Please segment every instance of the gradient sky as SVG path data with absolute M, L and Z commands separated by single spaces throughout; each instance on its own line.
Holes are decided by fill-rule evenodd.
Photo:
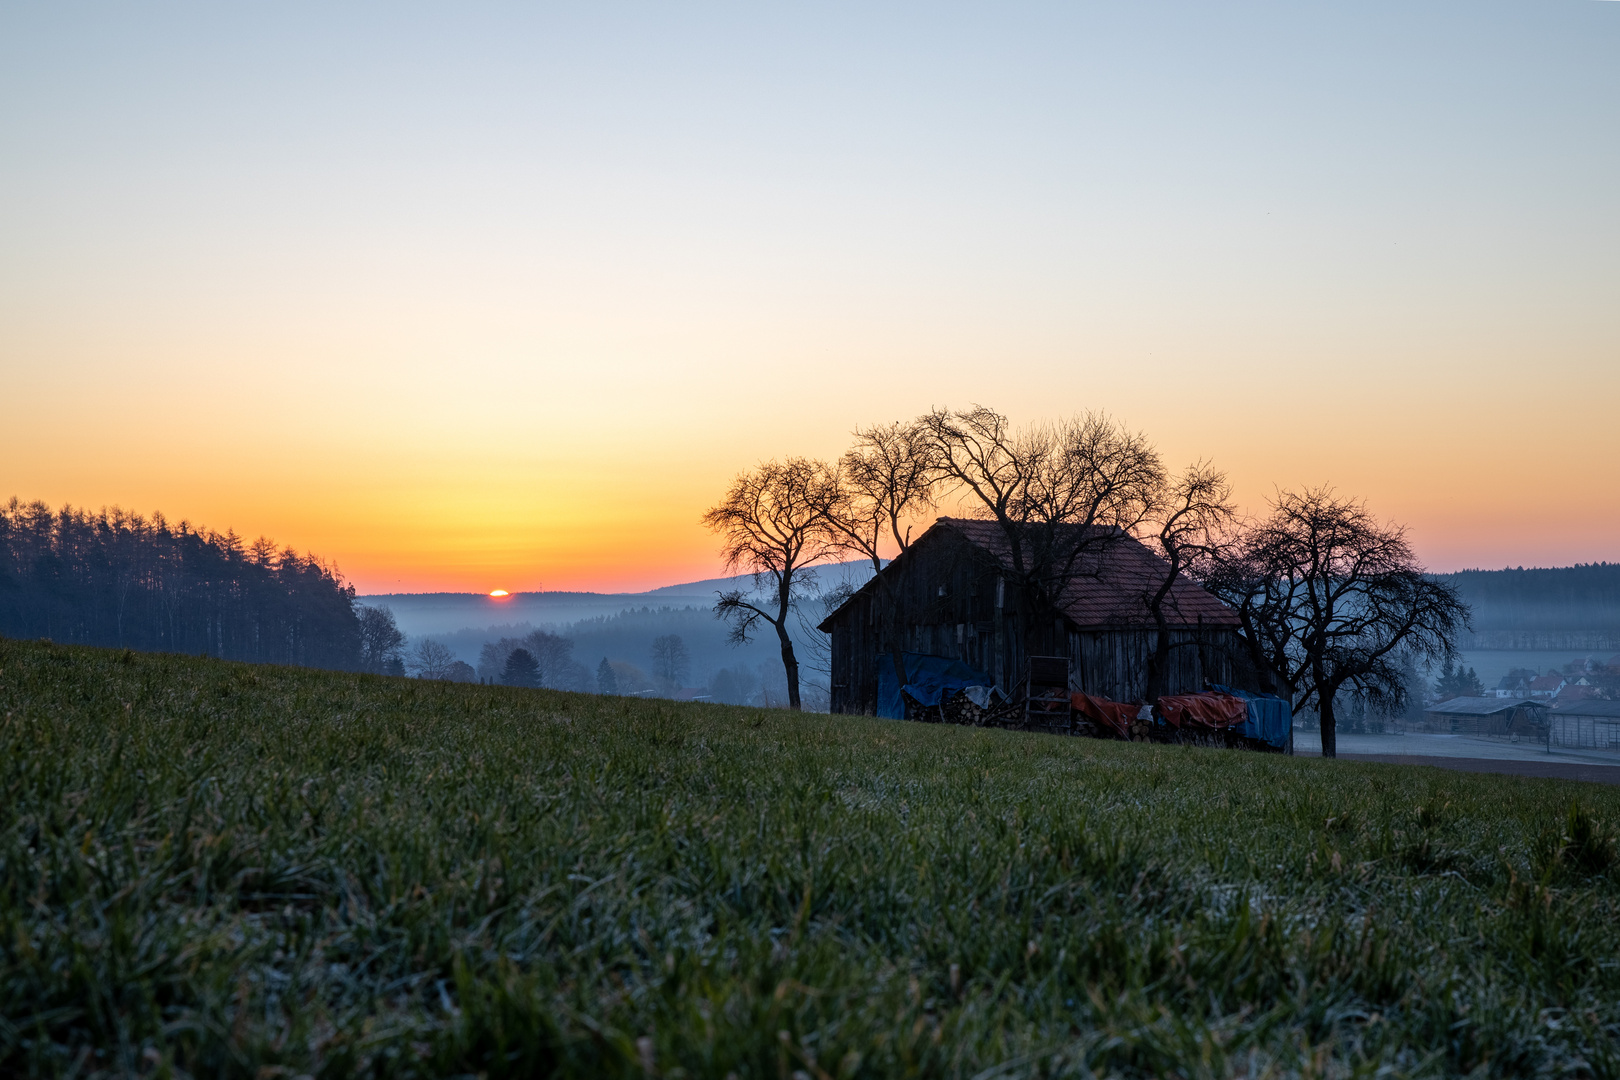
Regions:
M 773 454 L 837 455 L 853 426 L 980 400 L 1023 420 L 1101 407 L 1153 436 L 1172 464 L 1213 457 L 1255 509 L 1276 486 L 1329 482 L 1409 526 L 1420 553 L 1435 569 L 1620 559 L 1620 4 L 1587 0 L 1295 3 L 836 4 L 324 5 L 5 4 L 0 20 L 0 493 L 93 507 L 112 503 L 276 539 L 333 558 L 362 591 L 632 588 L 712 575 L 716 545 L 697 520 L 737 470 Z

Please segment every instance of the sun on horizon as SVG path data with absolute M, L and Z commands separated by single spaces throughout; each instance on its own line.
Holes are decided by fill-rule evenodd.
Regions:
M 501 589 L 494 589 L 488 594 L 491 598 L 500 599 L 506 598 L 510 595 L 507 590 Z

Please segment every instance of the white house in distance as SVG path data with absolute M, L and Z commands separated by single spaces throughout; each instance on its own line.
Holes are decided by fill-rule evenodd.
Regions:
M 1530 697 L 1541 699 L 1550 699 L 1554 697 L 1563 689 L 1567 681 L 1564 676 L 1556 673 L 1549 673 L 1531 680 L 1528 688 Z

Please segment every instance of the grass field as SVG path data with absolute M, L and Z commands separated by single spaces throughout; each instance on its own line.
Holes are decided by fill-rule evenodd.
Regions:
M 0 641 L 0 1073 L 237 1076 L 826 1076 L 1615 1074 L 1620 1068 L 1620 917 L 1610 822 L 1620 821 L 1620 791 L 1566 783 L 811 715 L 407 681 Z

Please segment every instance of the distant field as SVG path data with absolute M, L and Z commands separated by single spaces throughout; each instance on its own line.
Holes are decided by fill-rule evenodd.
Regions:
M 738 1078 L 1081 1075 L 1616 1074 L 1620 1069 L 1620 912 L 1610 823 L 1620 821 L 1620 790 L 1565 783 L 743 709 L 440 684 L 0 641 L 0 1073 L 237 1076 L 633 1076 Z

